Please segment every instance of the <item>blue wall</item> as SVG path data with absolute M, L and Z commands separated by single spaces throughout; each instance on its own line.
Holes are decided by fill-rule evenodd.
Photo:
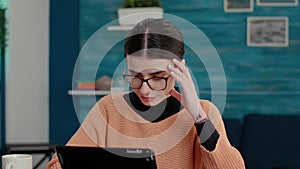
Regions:
M 50 113 L 50 142 L 57 144 L 64 144 L 74 132 L 79 125 L 74 109 L 72 98 L 67 92 L 72 86 L 72 76 L 75 62 L 77 58 L 79 50 L 79 5 L 78 1 L 70 0 L 66 0 L 62 1 L 58 0 L 51 0 L 50 3 L 50 70 L 50 97 L 49 101 Z

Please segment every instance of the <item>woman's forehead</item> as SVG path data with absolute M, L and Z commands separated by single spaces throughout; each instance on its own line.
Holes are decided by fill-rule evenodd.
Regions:
M 141 56 L 130 56 L 130 55 L 125 58 L 127 58 L 128 70 L 136 72 L 152 73 L 162 71 L 166 72 L 167 71 L 167 67 L 170 63 L 171 64 L 173 65 L 171 59 L 159 59 L 149 58 Z
M 151 75 L 149 76 L 163 75 L 168 74 L 167 72 L 163 70 L 153 69 L 146 69 L 142 71 L 138 71 L 140 72 L 130 69 L 129 68 L 129 73 L 135 75 L 139 74 L 142 75 Z

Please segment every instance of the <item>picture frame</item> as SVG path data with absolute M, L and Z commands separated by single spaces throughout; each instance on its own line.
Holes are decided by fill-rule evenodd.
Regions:
M 256 5 L 259 6 L 283 6 L 281 7 L 286 6 L 298 6 L 299 0 L 256 0 Z
M 224 0 L 224 11 L 227 12 L 252 12 L 254 7 L 254 0 Z
M 248 17 L 247 20 L 247 44 L 248 46 L 269 47 L 287 47 L 289 43 L 289 22 L 288 17 L 282 16 L 274 17 Z

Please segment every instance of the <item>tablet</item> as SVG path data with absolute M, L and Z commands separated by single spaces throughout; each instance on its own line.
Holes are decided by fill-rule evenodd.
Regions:
M 157 169 L 156 161 L 154 152 L 150 149 L 142 148 L 133 148 L 99 147 L 95 147 L 73 146 L 56 146 L 56 152 L 58 156 L 62 169 L 117 169 L 121 168 L 140 169 Z

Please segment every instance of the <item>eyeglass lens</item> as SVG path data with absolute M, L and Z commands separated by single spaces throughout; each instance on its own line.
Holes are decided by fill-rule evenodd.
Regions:
M 134 88 L 132 89 L 137 89 L 141 88 L 141 87 L 144 81 L 145 82 L 146 82 L 149 87 L 154 90 L 164 90 L 166 88 L 167 82 L 167 78 L 161 77 L 154 77 L 147 79 L 142 79 L 137 77 L 133 77 L 130 82 L 130 87 Z

